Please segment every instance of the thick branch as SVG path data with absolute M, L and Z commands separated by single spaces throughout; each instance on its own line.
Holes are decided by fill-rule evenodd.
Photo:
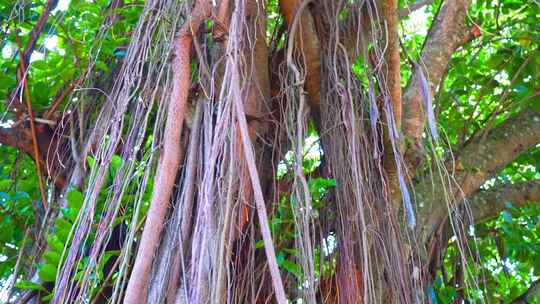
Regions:
M 533 203 L 540 203 L 540 180 L 534 180 L 512 184 L 497 185 L 489 190 L 480 190 L 471 195 L 468 201 L 468 206 L 463 206 L 459 209 L 460 217 L 463 221 L 463 227 L 467 227 L 472 224 L 478 224 L 495 217 L 505 208 L 507 203 L 511 203 L 515 207 L 523 207 Z M 438 254 L 437 251 L 446 248 L 451 237 L 455 235 L 456 231 L 452 226 L 452 222 L 447 213 L 439 221 L 438 226 L 432 226 L 438 229 L 438 233 L 431 240 L 429 247 L 432 250 L 429 259 L 430 273 L 440 268 L 442 261 L 437 258 Z
M 421 137 L 424 127 L 424 112 L 422 102 L 421 86 L 418 68 L 422 68 L 424 74 L 429 82 L 430 87 L 432 94 L 439 85 L 448 63 L 456 49 L 470 39 L 470 31 L 466 25 L 466 17 L 469 0 L 449 0 L 443 2 L 442 6 L 437 16 L 433 22 L 419 60 L 419 64 L 410 78 L 407 86 L 403 93 L 403 129 L 404 134 L 409 140 L 412 146 L 406 148 L 410 150 L 408 154 L 414 154 L 421 149 Z M 414 159 L 417 157 L 407 157 L 408 160 Z
M 522 153 L 533 147 L 540 142 L 540 114 L 529 108 L 527 108 L 514 117 L 510 118 L 492 130 L 484 137 L 480 138 L 463 148 L 458 159 L 458 169 L 463 170 L 457 174 L 456 179 L 466 197 L 475 191 L 489 178 L 495 174 Z
M 253 144 L 258 142 L 257 136 L 264 136 L 268 131 L 269 102 L 270 98 L 270 79 L 268 65 L 268 51 L 265 39 L 266 19 L 259 17 L 267 15 L 264 8 L 255 1 L 253 0 L 247 2 L 247 6 L 246 17 L 251 28 L 249 32 L 253 33 L 255 42 L 253 46 L 244 50 L 244 54 L 245 58 L 249 58 L 248 63 L 245 67 L 249 75 L 249 84 L 247 94 L 248 98 L 244 101 L 244 106 L 246 110 L 246 115 L 253 118 L 248 123 L 248 131 L 250 140 Z M 239 190 L 241 204 L 238 210 L 238 220 L 236 224 L 239 232 L 242 232 L 246 224 L 249 220 L 249 211 L 253 195 L 249 173 L 246 160 L 244 156 L 242 141 L 240 135 L 240 125 L 237 123 L 235 127 L 237 130 L 236 147 L 239 159 L 238 165 L 238 169 L 240 173 L 240 182 L 238 186 L 244 188 Z M 256 148 L 260 149 L 264 146 L 255 144 Z M 267 180 L 263 178 L 263 188 L 266 184 Z M 261 152 L 259 149 L 257 153 Z
M 511 203 L 513 207 L 523 207 L 531 203 L 540 203 L 540 180 L 535 180 L 533 181 L 523 182 L 514 184 L 510 184 L 502 186 L 497 186 L 491 189 L 479 191 L 472 195 L 469 201 L 472 215 L 476 224 L 497 216 L 506 206 L 507 203 Z
M 384 54 L 384 62 L 382 74 L 386 82 L 385 87 L 388 87 L 388 97 L 392 113 L 386 113 L 388 122 L 393 120 L 395 127 L 398 131 L 401 127 L 402 113 L 402 107 L 400 65 L 400 50 L 398 32 L 397 0 L 384 0 L 381 4 L 384 20 L 384 24 L 386 35 L 386 46 Z M 396 211 L 400 203 L 399 197 L 400 197 L 398 181 L 398 170 L 395 163 L 394 149 L 391 149 L 392 145 L 391 138 L 393 137 L 389 132 L 385 132 L 383 145 L 387 147 L 384 152 L 384 156 L 383 163 L 388 176 L 388 191 L 394 204 Z
M 417 200 L 420 204 L 419 217 L 422 223 L 418 226 L 426 231 L 425 237 L 433 234 L 447 215 L 446 201 L 451 200 L 459 203 L 463 197 L 469 198 L 486 180 L 493 176 L 517 157 L 540 142 L 540 115 L 531 109 L 527 108 L 515 116 L 507 120 L 493 129 L 484 137 L 477 139 L 461 150 L 456 162 L 455 183 L 460 186 L 460 191 L 452 187 L 452 193 L 447 193 L 450 197 L 445 198 L 444 187 L 448 182 L 437 175 L 433 176 L 433 181 L 430 176 L 425 178 L 415 187 Z

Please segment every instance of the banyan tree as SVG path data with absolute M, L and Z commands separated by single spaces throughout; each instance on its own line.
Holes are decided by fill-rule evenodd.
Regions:
M 413 2 L 392 0 L 196 0 L 29 1 L 0 1 L 0 26 L 2 116 L 0 147 L 7 157 L 2 167 L 6 198 L 0 211 L 17 229 L 2 246 L 9 270 L 2 280 L 7 288 L 2 300 L 25 303 L 461 303 L 495 301 L 490 291 L 483 256 L 496 251 L 504 268 L 514 252 L 491 243 L 505 219 L 515 226 L 518 209 L 540 201 L 538 161 L 540 140 L 538 23 L 540 8 L 535 1 L 442 0 Z M 540 266 L 534 269 L 514 301 L 529 301 L 540 285 L 535 282 Z M 523 242 L 535 246 L 531 236 L 522 236 Z M 540 212 L 527 209 L 534 221 Z M 415 21 L 423 22 L 419 30 L 411 28 Z M 454 292 L 443 300 L 444 289 Z M 540 228 L 532 222 L 530 232 Z

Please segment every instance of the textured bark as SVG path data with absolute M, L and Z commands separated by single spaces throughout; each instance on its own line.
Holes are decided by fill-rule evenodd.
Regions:
M 279 270 L 268 221 L 268 217 L 260 180 L 256 165 L 252 144 L 249 138 L 247 123 L 245 114 L 239 101 L 235 99 L 235 107 L 238 117 L 242 140 L 245 159 L 247 164 L 253 188 L 257 209 L 262 238 L 263 238 L 265 250 L 276 296 L 276 300 L 279 304 L 283 304 L 287 303 L 282 281 Z
M 255 39 L 253 46 L 245 50 L 245 58 L 249 59 L 246 66 L 249 82 L 247 97 L 244 102 L 245 111 L 248 118 L 248 132 L 250 140 L 256 148 L 256 154 L 260 155 L 262 152 L 263 145 L 256 144 L 259 136 L 264 136 L 268 131 L 268 117 L 270 113 L 270 79 L 268 67 L 268 51 L 265 38 L 266 18 L 261 17 L 266 15 L 265 9 L 261 4 L 256 1 L 247 1 L 246 13 L 250 27 L 249 29 L 250 33 Z M 253 198 L 253 191 L 246 161 L 244 157 L 244 153 L 239 126 L 237 123 L 236 149 L 239 156 L 238 169 L 240 173 L 240 185 L 245 187 L 239 190 L 240 198 L 240 205 L 237 211 L 236 234 L 235 238 L 242 232 L 246 224 L 249 220 L 249 216 Z M 262 178 L 263 190 L 267 182 L 267 178 Z M 260 159 L 257 159 L 257 164 L 261 164 Z
M 527 108 L 515 116 L 510 118 L 480 138 L 472 142 L 460 151 L 457 164 L 458 170 L 461 169 L 456 175 L 456 179 L 466 197 L 476 190 L 489 178 L 505 167 L 509 163 L 522 153 L 533 147 L 540 142 L 540 114 L 531 108 Z
M 205 0 L 200 0 L 196 4 L 189 19 L 182 27 L 175 43 L 175 57 L 173 61 L 174 82 L 171 94 L 164 134 L 164 140 L 161 158 L 155 177 L 155 185 L 160 185 L 154 187 L 152 197 L 138 251 L 126 291 L 124 302 L 130 304 L 146 302 L 148 282 L 154 255 L 158 247 L 161 233 L 164 226 L 165 216 L 169 206 L 174 184 L 180 164 L 180 139 L 189 91 L 191 83 L 190 78 L 190 67 L 191 49 L 193 41 L 193 34 L 197 32 L 199 27 L 209 12 L 209 5 Z
M 402 107 L 400 65 L 400 49 L 398 31 L 397 0 L 387 0 L 381 2 L 381 7 L 383 15 L 386 41 L 385 42 L 386 49 L 384 55 L 383 73 L 386 82 L 385 86 L 388 90 L 387 94 L 388 100 L 384 100 L 385 103 L 390 102 L 392 113 L 384 113 L 388 116 L 387 121 L 394 121 L 397 130 L 401 129 L 402 111 Z M 398 180 L 398 169 L 396 166 L 394 151 L 392 148 L 392 136 L 387 128 L 384 137 L 384 158 L 383 160 L 386 173 L 388 177 L 388 191 L 394 206 L 394 210 L 398 211 L 401 203 L 401 195 Z M 399 152 L 402 148 L 401 145 L 398 148 Z
M 467 200 L 468 204 L 468 208 L 461 208 L 461 212 L 460 216 L 464 221 L 465 228 L 470 225 L 482 223 L 499 215 L 506 207 L 508 203 L 517 208 L 524 207 L 533 203 L 540 203 L 540 180 L 534 180 L 532 181 L 522 182 L 514 184 L 495 185 L 494 187 L 487 190 L 478 190 Z M 453 234 L 453 230 L 449 221 L 446 219 L 441 221 L 440 234 L 435 242 L 438 246 L 439 251 L 444 250 Z M 441 267 L 442 260 L 431 261 L 431 271 L 435 271 Z M 472 218 L 467 215 L 470 214 Z
M 497 216 L 505 208 L 508 203 L 511 203 L 514 208 L 524 207 L 532 203 L 540 203 L 540 179 L 531 181 L 505 185 L 496 185 L 492 188 L 487 190 L 482 190 L 474 193 L 468 201 L 470 206 L 471 212 L 474 218 L 476 224 Z
M 239 121 L 236 125 L 236 146 L 240 184 L 238 191 L 240 206 L 236 211 L 238 232 L 242 233 L 252 214 L 252 203 L 255 197 L 267 258 L 259 250 L 257 263 L 268 265 L 260 268 L 263 277 L 271 273 L 278 302 L 282 303 L 286 301 L 268 224 L 264 195 L 268 182 L 276 176 L 267 166 L 264 154 L 271 154 L 278 147 L 264 144 L 260 137 L 270 134 L 268 121 L 273 107 L 271 100 L 264 1 L 246 0 L 245 26 L 248 32 L 239 73 L 241 79 L 233 83 L 242 99 L 234 99 Z M 397 126 L 407 136 L 409 164 L 415 165 L 418 153 L 421 149 L 425 119 L 419 75 L 421 69 L 428 80 L 432 96 L 437 89 L 455 50 L 475 36 L 466 25 L 466 16 L 469 0 L 444 0 L 427 37 L 418 65 L 401 97 L 400 76 L 400 53 L 398 37 L 398 19 L 403 10 L 398 10 L 396 0 L 379 0 L 387 33 L 385 60 L 386 82 Z M 519 155 L 540 142 L 540 116 L 528 108 L 462 148 L 457 158 L 455 184 L 461 187 L 460 192 L 451 193 L 453 202 L 460 203 L 463 196 L 468 197 L 473 214 L 478 222 L 496 216 L 509 200 L 517 207 L 540 201 L 540 181 L 533 181 L 485 190 L 479 190 L 482 184 Z M 190 84 L 190 59 L 194 36 L 210 11 L 210 0 L 196 0 L 196 5 L 180 32 L 177 42 L 176 56 L 173 60 L 174 86 L 170 102 L 161 161 L 155 179 L 156 185 L 136 261 L 127 289 L 125 303 L 146 303 L 146 289 L 154 255 L 157 250 L 180 161 L 180 139 Z M 313 117 L 320 131 L 321 76 L 321 46 L 326 37 L 321 30 L 315 10 L 306 8 L 310 0 L 280 0 L 280 8 L 289 29 L 297 22 L 296 40 L 288 31 L 297 65 L 303 67 L 303 86 L 308 94 Z M 329 302 L 355 303 L 360 301 L 362 290 L 366 286 L 358 259 L 357 236 L 364 237 L 366 230 L 357 229 L 353 233 L 339 235 L 339 246 L 351 242 L 349 249 L 344 246 L 338 250 L 335 274 L 329 279 L 321 279 L 321 296 L 329 296 Z M 448 214 L 441 188 L 448 181 L 426 178 L 415 186 L 419 207 L 419 229 L 421 234 L 430 236 L 444 224 Z M 367 19 L 360 9 L 346 17 L 356 19 L 357 27 L 346 26 L 351 36 L 341 39 L 350 56 L 355 57 L 362 52 L 362 32 L 372 20 Z M 0 142 L 16 147 L 31 155 L 33 147 L 27 129 L 0 129 Z M 216 42 L 226 41 L 230 15 L 230 0 L 221 0 L 213 32 Z M 255 269 L 241 264 L 244 257 L 239 257 L 236 262 L 228 258 L 224 264 L 231 272 L 230 281 L 237 280 L 237 274 Z M 344 208 L 344 226 L 353 223 L 359 216 Z M 51 138 L 46 131 L 39 149 L 48 150 L 51 145 Z M 430 3 L 424 0 L 411 4 L 406 13 Z M 267 283 L 262 293 L 267 300 L 273 295 L 271 285 Z M 341 190 L 352 191 L 361 187 L 340 184 Z M 172 295 L 180 280 L 178 275 L 168 291 Z M 389 281 L 397 277 L 390 271 L 380 275 Z M 219 291 L 220 298 L 211 300 L 219 302 L 225 298 L 226 292 Z M 386 138 L 384 151 L 391 151 L 390 141 Z M 182 228 L 182 236 L 191 228 L 191 223 Z M 386 158 L 391 165 L 395 160 L 391 153 Z M 352 196 L 342 201 L 353 203 L 356 198 Z M 430 239 L 420 238 L 420 248 Z M 387 292 L 388 299 L 392 299 L 392 293 L 403 290 Z M 346 149 L 348 143 L 344 142 L 338 149 Z M 395 174 L 390 164 L 386 172 Z M 380 188 L 365 188 L 368 193 Z M 396 255 L 408 256 L 396 249 Z M 539 290 L 537 282 L 530 290 Z M 224 286 L 206 286 L 222 290 Z M 336 146 L 324 150 L 330 153 Z M 334 225 L 339 221 L 330 218 Z M 192 213 L 188 207 L 186 214 Z M 234 243 L 227 240 L 226 245 Z M 252 245 L 246 242 L 246 248 Z
M 466 15 L 469 4 L 469 0 L 449 0 L 443 2 L 439 12 L 433 23 L 428 35 L 419 60 L 419 64 L 410 78 L 407 86 L 403 93 L 403 121 L 402 130 L 407 140 L 406 160 L 413 167 L 418 165 L 422 148 L 421 138 L 425 122 L 425 117 L 422 102 L 421 85 L 419 81 L 418 69 L 422 68 L 423 72 L 429 83 L 432 94 L 438 87 L 447 67 L 448 63 L 456 49 L 471 38 L 471 34 L 466 24 Z
M 397 0 L 386 0 L 381 4 L 386 30 L 386 50 L 384 54 L 385 60 L 385 64 L 386 82 L 389 92 L 390 101 L 392 105 L 393 114 L 397 129 L 399 129 L 401 125 L 401 105 L 400 62 L 400 50 L 398 32 L 398 23 Z
M 478 139 L 462 149 L 456 161 L 455 184 L 460 185 L 460 191 L 454 190 L 450 195 L 450 200 L 458 203 L 478 190 L 483 183 L 498 172 L 517 157 L 540 142 L 540 114 L 527 107 L 514 117 L 508 119 L 493 129 L 483 137 Z M 433 234 L 443 221 L 447 214 L 446 200 L 444 196 L 443 186 L 449 183 L 437 176 L 432 182 L 428 176 L 415 186 L 417 199 L 419 203 L 419 227 L 424 229 L 423 237 L 428 237 Z M 451 161 L 447 166 L 451 168 Z
M 252 77 L 248 87 L 247 98 L 243 104 L 237 97 L 234 101 L 234 106 L 242 145 L 243 159 L 248 171 L 254 198 L 267 261 L 275 293 L 276 303 L 283 304 L 287 302 L 283 285 L 276 259 L 275 249 L 270 230 L 263 191 L 263 183 L 259 177 L 252 139 L 258 132 L 263 133 L 265 124 L 263 120 L 268 112 L 269 108 L 268 102 L 270 95 L 270 83 L 268 69 L 268 54 L 265 37 L 266 19 L 261 17 L 265 11 L 261 3 L 255 0 L 251 0 L 246 3 L 247 24 L 255 24 L 254 28 L 248 27 L 249 35 L 256 38 L 252 50 L 247 50 L 246 58 L 250 58 L 248 65 L 249 73 Z M 241 79 L 232 78 L 232 89 L 234 96 L 244 96 L 239 86 Z M 248 123 L 246 117 L 255 118 Z M 258 22 L 252 22 L 254 17 Z

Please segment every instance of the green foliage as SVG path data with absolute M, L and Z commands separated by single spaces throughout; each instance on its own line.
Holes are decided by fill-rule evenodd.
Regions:
M 73 233 L 80 216 L 84 216 L 84 207 L 85 195 L 77 190 L 73 189 L 66 194 L 68 207 L 61 209 L 62 216 L 56 219 L 52 231 L 46 236 L 47 244 L 47 249 L 43 255 L 43 261 L 39 266 L 38 276 L 43 283 L 52 283 L 56 281 L 56 277 L 59 270 L 66 257 L 66 249 L 70 247 Z M 108 195 L 108 190 L 117 174 L 121 174 L 120 170 L 124 162 L 118 155 L 114 155 L 109 168 L 105 185 L 103 189 L 99 194 L 95 215 L 97 219 L 104 211 L 104 204 Z M 103 271 L 103 268 L 110 258 L 114 256 L 118 256 L 121 252 L 116 251 L 106 251 L 99 264 L 95 267 L 95 271 L 91 275 L 91 279 L 96 281 L 95 287 L 100 288 L 100 284 L 105 279 Z M 17 283 L 17 288 L 22 289 L 35 289 L 44 290 L 45 286 L 22 280 Z M 128 194 L 123 197 L 122 203 L 125 205 L 134 200 L 134 195 L 129 194 L 135 191 L 136 183 L 131 183 L 127 190 Z M 75 275 L 75 278 L 82 279 L 86 267 L 89 262 L 87 258 L 83 258 L 82 263 L 78 263 L 78 271 Z M 132 208 L 126 208 L 125 214 L 119 216 L 114 225 L 118 225 L 126 219 L 131 217 Z M 91 170 L 95 163 L 93 157 L 88 157 L 87 161 Z M 145 194 L 145 200 L 149 200 L 151 191 L 151 184 Z M 86 242 L 88 245 L 92 243 L 94 235 L 90 234 Z M 146 211 L 144 207 L 143 213 L 142 217 Z
M 39 196 L 39 192 L 36 185 L 36 180 L 35 170 L 32 162 L 29 158 L 17 153 L 15 149 L 0 145 L 0 152 L 3 156 L 0 160 L 0 256 L 5 257 L 0 260 L 0 277 L 5 278 L 9 276 L 15 266 L 18 254 L 18 250 L 25 238 L 25 233 L 27 233 L 26 244 L 30 243 L 29 237 L 36 232 L 25 229 L 34 222 L 34 209 L 40 208 Z
M 270 220 L 270 227 L 274 235 L 276 244 L 276 257 L 278 265 L 282 271 L 292 276 L 295 280 L 297 288 L 301 288 L 305 277 L 301 264 L 302 257 L 294 245 L 295 239 L 297 237 L 295 227 L 295 213 L 300 207 L 294 196 L 282 195 Z M 309 135 L 304 142 L 302 163 L 306 176 L 313 209 L 312 216 L 317 217 L 321 209 L 326 207 L 329 202 L 326 196 L 336 184 L 335 179 L 309 176 L 319 166 L 321 159 L 321 150 L 318 144 L 319 138 L 311 125 Z M 291 150 L 286 156 L 278 173 L 282 181 L 287 181 L 293 177 L 295 164 L 294 155 Z M 323 274 L 329 277 L 332 262 L 325 259 L 322 266 L 320 264 L 321 259 L 320 256 L 321 250 L 320 246 L 315 246 L 314 252 L 315 254 L 314 262 L 317 276 L 322 277 L 318 269 L 323 269 L 328 272 Z M 256 244 L 256 248 L 262 250 L 264 246 L 263 241 L 259 240 Z
M 30 63 L 28 79 L 31 92 L 33 108 L 38 111 L 46 109 L 55 98 L 69 83 L 77 80 L 86 70 L 89 65 L 94 65 L 93 74 L 98 75 L 106 75 L 118 63 L 118 59 L 114 52 L 118 47 L 127 46 L 131 37 L 131 33 L 142 8 L 142 1 L 126 1 L 124 6 L 110 13 L 103 13 L 108 11 L 109 1 L 105 0 L 101 1 L 77 1 L 64 10 L 55 10 L 50 17 L 38 41 Z M 0 18 L 3 22 L 0 28 L 0 96 L 6 96 L 16 88 L 16 69 L 19 58 L 15 29 L 20 29 L 20 41 L 24 47 L 29 37 L 28 34 L 39 17 L 41 7 L 45 1 L 40 1 L 38 5 L 24 1 L 22 9 L 10 11 L 15 8 L 2 0 L 0 7 Z M 116 15 L 116 20 L 109 31 L 103 32 L 102 23 Z M 4 114 L 6 107 L 2 102 L 0 109 Z
M 474 21 L 481 29 L 482 36 L 459 49 L 451 60 L 442 85 L 437 94 L 436 112 L 438 117 L 439 129 L 444 131 L 447 147 L 438 147 L 439 156 L 447 157 L 449 151 L 457 152 L 473 138 L 482 136 L 483 129 L 494 127 L 525 107 L 538 107 L 540 103 L 539 87 L 540 75 L 538 68 L 540 61 L 539 29 L 540 6 L 535 2 L 514 0 L 499 1 L 473 0 L 469 14 L 469 21 Z M 465 276 L 481 278 L 477 286 L 469 285 L 463 290 L 462 265 L 458 263 L 459 257 L 455 242 L 451 243 L 446 253 L 443 268 L 427 291 L 434 303 L 455 303 L 459 298 L 490 303 L 511 301 L 525 291 L 530 284 L 540 276 L 538 234 L 540 210 L 537 205 L 515 210 L 510 203 L 508 207 L 498 218 L 476 226 L 477 237 L 470 239 L 468 243 L 479 256 L 479 260 L 473 261 L 466 267 Z M 519 157 L 483 186 L 496 188 L 500 184 L 540 179 L 540 147 L 536 146 Z M 404 21 L 403 31 L 406 38 L 404 43 L 414 59 L 421 49 L 424 35 L 413 27 L 421 15 L 431 18 L 436 10 L 438 4 L 423 9 L 410 19 Z
M 470 235 L 469 243 L 473 250 L 478 256 L 477 261 L 469 260 L 465 270 L 468 274 L 482 278 L 476 285 L 471 283 L 465 294 L 467 298 L 489 303 L 500 302 L 505 302 L 509 299 L 515 299 L 525 291 L 532 283 L 540 277 L 540 206 L 534 205 L 525 208 L 517 209 L 509 202 L 506 209 L 496 218 L 476 226 L 475 231 L 476 238 Z M 462 266 L 455 242 L 451 242 L 445 256 L 443 269 L 439 272 L 434 285 L 436 291 L 435 295 L 438 303 L 455 303 L 462 283 Z

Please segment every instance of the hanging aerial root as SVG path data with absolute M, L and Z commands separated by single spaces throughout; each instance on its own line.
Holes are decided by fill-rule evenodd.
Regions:
M 235 108 L 237 112 L 244 153 L 248 168 L 254 192 L 258 215 L 265 249 L 268 261 L 272 279 L 276 295 L 276 299 L 279 304 L 283 304 L 287 303 L 283 285 L 276 259 L 275 251 L 269 227 L 268 217 L 260 182 L 252 149 L 252 145 L 249 136 L 247 123 L 243 107 L 237 98 L 235 101 Z
M 238 65 L 239 62 L 238 53 L 231 52 L 232 54 L 228 59 L 227 65 L 231 86 L 230 92 L 234 108 L 238 122 L 244 157 L 253 189 L 253 193 L 266 256 L 277 303 L 282 304 L 287 303 L 284 287 L 277 262 L 274 244 L 270 230 L 267 211 L 258 171 L 253 150 L 252 140 L 250 138 L 248 122 L 247 123 L 246 114 L 257 113 L 257 108 L 255 103 L 257 94 L 257 90 L 250 89 L 250 95 L 247 100 L 249 101 L 244 105 L 241 97 L 242 95 L 240 86 L 241 80 Z M 230 33 L 243 33 L 243 27 L 245 24 L 242 20 L 242 1 L 236 1 L 237 7 L 241 13 L 232 18 Z M 261 77 L 260 82 L 265 87 L 264 93 L 269 94 L 269 81 L 265 78 L 269 75 L 256 75 Z M 257 55 L 257 50 L 263 53 L 266 47 L 264 40 L 257 40 L 255 47 L 255 52 Z M 232 50 L 239 49 L 238 42 L 230 39 L 228 49 Z M 253 1 L 249 3 L 248 12 L 255 7 L 256 3 Z M 259 28 L 257 39 L 264 33 Z
M 193 36 L 198 30 L 201 24 L 210 12 L 210 6 L 208 2 L 201 0 L 196 2 L 195 6 L 190 17 L 182 27 L 175 42 L 175 57 L 172 64 L 172 68 L 174 75 L 174 80 L 164 133 L 164 140 L 160 162 L 156 174 L 151 202 L 133 269 L 126 291 L 124 303 L 146 303 L 147 287 L 153 258 L 158 246 L 165 219 L 178 169 L 180 165 L 180 140 L 190 85 L 190 69 L 191 49 L 193 42 Z
M 294 38 L 295 52 L 299 59 L 305 66 L 305 89 L 310 96 L 310 100 L 311 113 L 314 119 L 316 126 L 320 132 L 321 122 L 320 114 L 321 102 L 321 61 L 320 42 L 315 27 L 313 18 L 309 10 L 306 10 L 307 6 L 311 1 L 307 0 L 303 1 L 299 0 L 282 1 L 280 3 L 280 9 L 291 32 L 296 31 L 293 27 L 298 27 L 298 35 Z

